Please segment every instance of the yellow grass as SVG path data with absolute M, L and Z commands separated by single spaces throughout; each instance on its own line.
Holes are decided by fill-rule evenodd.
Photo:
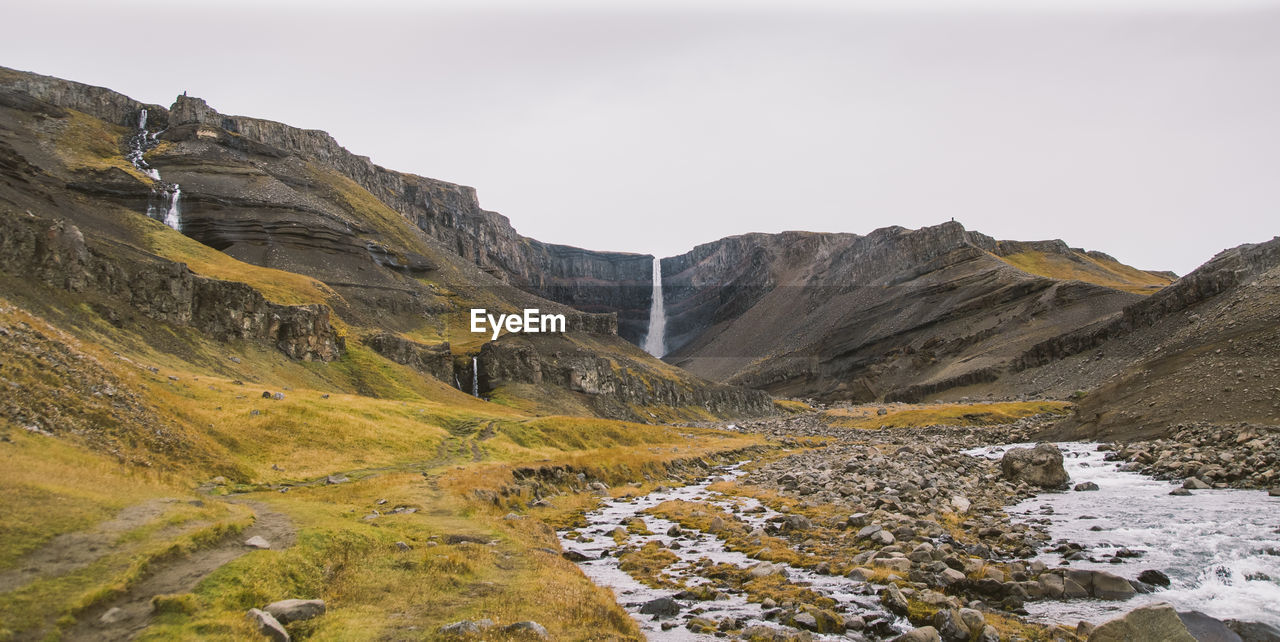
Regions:
M 1014 254 L 997 258 L 1028 273 L 1055 279 L 1077 280 L 1140 294 L 1150 294 L 1173 282 L 1169 278 L 1112 261 L 1096 258 L 1080 253 L 1073 253 L 1069 256 L 1034 251 Z
M 821 416 L 830 426 L 861 429 L 920 427 L 940 424 L 951 425 L 982 426 L 1009 423 L 1020 418 L 1043 414 L 1066 415 L 1074 405 L 1063 401 L 1028 401 L 963 404 L 942 404 L 914 405 L 902 404 L 872 405 L 828 410 Z M 877 414 L 880 407 L 888 410 L 886 415 Z

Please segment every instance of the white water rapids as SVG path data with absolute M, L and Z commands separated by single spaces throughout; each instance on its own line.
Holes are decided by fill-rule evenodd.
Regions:
M 619 603 L 633 616 L 650 639 L 671 640 L 714 640 L 716 636 L 694 633 L 683 624 L 692 609 L 702 609 L 697 616 L 718 621 L 724 617 L 744 618 L 752 625 L 761 624 L 779 629 L 797 631 L 781 624 L 763 619 L 761 604 L 748 602 L 745 594 L 728 593 L 728 598 L 709 601 L 682 601 L 684 608 L 679 616 L 659 621 L 639 612 L 644 603 L 662 597 L 670 597 L 678 591 L 671 589 L 654 589 L 643 584 L 620 569 L 620 560 L 614 556 L 619 547 L 609 534 L 631 517 L 640 516 L 653 535 L 630 535 L 626 545 L 639 547 L 650 541 L 659 541 L 668 547 L 674 539 L 665 533 L 677 523 L 643 513 L 648 509 L 670 500 L 703 502 L 735 514 L 752 527 L 763 527 L 768 519 L 781 514 L 761 505 L 756 499 L 729 496 L 707 489 L 717 479 L 740 476 L 740 465 L 721 470 L 721 475 L 697 483 L 628 500 L 613 500 L 585 516 L 588 526 L 577 530 L 584 538 L 567 540 L 560 532 L 562 548 L 583 553 L 590 559 L 579 563 L 579 568 L 596 584 L 613 590 Z M 891 620 L 898 631 L 910 627 L 886 612 L 880 605 L 876 586 L 840 576 L 821 575 L 806 569 L 783 565 L 790 580 L 833 599 L 853 615 Z M 758 565 L 760 561 L 723 548 L 723 542 L 710 534 L 684 530 L 686 537 L 679 540 L 681 548 L 672 550 L 681 558 L 664 573 L 669 579 L 682 579 L 690 588 L 708 582 L 697 576 L 698 562 L 703 559 L 748 568 Z M 844 636 L 814 634 L 814 639 L 850 639 Z M 676 625 L 668 630 L 662 630 L 662 622 Z
M 1100 490 L 1045 493 L 1010 507 L 1008 512 L 1016 521 L 1045 521 L 1054 542 L 1061 540 L 1082 544 L 1092 561 L 1071 561 L 1069 567 L 1104 570 L 1132 580 L 1146 568 L 1167 573 L 1172 586 L 1117 603 L 1092 599 L 1027 602 L 1026 607 L 1036 619 L 1073 625 L 1082 618 L 1098 624 L 1146 603 L 1168 602 L 1181 611 L 1199 611 L 1219 619 L 1236 619 L 1280 626 L 1280 498 L 1269 497 L 1266 491 L 1224 489 L 1192 491 L 1191 496 L 1170 496 L 1176 485 L 1119 469 L 1124 462 L 1107 462 L 1095 443 L 1059 443 L 1072 485 L 1092 480 Z M 1143 552 L 1143 556 L 1110 564 L 1110 555 L 1122 547 Z M 1063 563 L 1059 553 L 1042 553 L 1038 558 L 1052 567 Z M 1008 447 L 975 450 L 969 453 L 999 458 Z
M 655 256 L 653 261 L 652 272 L 652 299 L 649 317 L 649 324 L 643 347 L 647 353 L 660 358 L 666 354 L 665 337 L 665 311 L 663 298 L 661 260 Z

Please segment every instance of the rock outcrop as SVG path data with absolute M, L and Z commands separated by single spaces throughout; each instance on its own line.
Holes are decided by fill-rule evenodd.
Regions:
M 428 345 L 409 340 L 387 332 L 383 332 L 370 335 L 364 338 L 364 343 L 379 354 L 391 360 L 446 382 L 453 383 L 455 379 L 452 354 L 448 343 Z
M 145 316 L 178 326 L 191 326 L 218 340 L 247 340 L 271 345 L 295 359 L 329 361 L 340 357 L 345 341 L 330 323 L 330 309 L 323 305 L 281 305 L 266 300 L 260 292 L 245 284 L 198 276 L 182 264 L 153 257 L 108 254 L 105 249 L 91 245 L 75 225 L 28 216 L 1 215 L 0 220 L 0 268 L 11 275 L 32 276 L 53 287 L 91 296 L 109 315 L 118 318 L 120 305 Z

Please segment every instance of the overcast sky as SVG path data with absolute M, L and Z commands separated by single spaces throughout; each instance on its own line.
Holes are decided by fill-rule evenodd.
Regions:
M 474 186 L 484 207 L 508 215 L 520 233 L 548 242 L 669 256 L 729 234 L 796 229 L 863 233 L 887 225 L 918 227 L 951 219 L 1001 239 L 1054 239 L 1107 252 L 1137 267 L 1187 272 L 1223 248 L 1280 235 L 1280 1 L 1171 0 L 872 2 L 755 3 L 647 1 L 591 10 L 592 3 L 466 3 L 374 2 L 354 11 L 349 3 L 298 0 L 283 2 L 25 2 L 6 5 L 0 64 L 113 88 L 143 101 L 168 104 L 184 90 L 223 111 L 327 130 L 349 149 L 387 167 Z

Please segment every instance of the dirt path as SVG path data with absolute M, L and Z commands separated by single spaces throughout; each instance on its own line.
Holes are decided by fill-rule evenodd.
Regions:
M 296 533 L 288 516 L 272 510 L 264 503 L 242 500 L 232 500 L 250 507 L 256 514 L 255 523 L 240 534 L 228 537 L 212 547 L 202 549 L 184 557 L 160 561 L 152 566 L 148 575 L 121 597 L 93 608 L 80 616 L 76 625 L 64 634 L 64 639 L 73 641 L 128 640 L 150 623 L 152 597 L 158 595 L 190 592 L 204 578 L 220 567 L 253 550 L 242 543 L 247 539 L 259 535 L 271 544 L 272 550 L 284 549 L 292 545 L 296 539 Z M 103 621 L 103 615 L 109 613 L 108 622 Z
M 171 504 L 180 501 L 176 499 L 155 499 L 124 508 L 113 518 L 99 524 L 90 530 L 61 534 L 19 560 L 16 568 L 0 572 L 0 593 L 15 591 L 41 578 L 62 576 L 87 566 L 113 551 L 116 540 L 121 534 L 142 526 L 161 516 Z

